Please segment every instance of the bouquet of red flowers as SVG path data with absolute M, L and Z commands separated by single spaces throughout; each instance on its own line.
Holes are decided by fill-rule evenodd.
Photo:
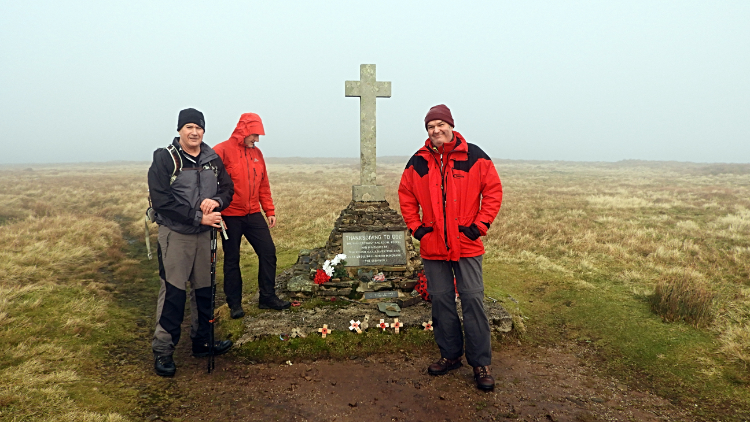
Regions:
M 328 282 L 331 278 L 325 271 L 321 269 L 317 269 L 314 279 L 314 283 L 317 284 L 322 284 Z

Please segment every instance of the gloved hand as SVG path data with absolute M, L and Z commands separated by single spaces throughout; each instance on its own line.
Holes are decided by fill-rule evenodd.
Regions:
M 465 234 L 466 237 L 473 241 L 479 238 L 480 236 L 480 232 L 476 224 L 472 223 L 471 226 L 463 226 L 459 225 L 459 231 Z
M 420 226 L 415 232 L 414 230 L 413 236 L 418 240 L 422 240 L 423 236 L 430 232 L 434 231 L 433 227 Z

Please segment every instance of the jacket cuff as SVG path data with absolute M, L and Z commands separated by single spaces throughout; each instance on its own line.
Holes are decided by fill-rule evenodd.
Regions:
M 195 212 L 195 216 L 193 220 L 193 224 L 194 226 L 198 226 L 202 223 L 201 222 L 203 215 L 202 211 L 198 210 Z
M 480 236 L 486 236 L 489 228 L 487 224 L 478 220 L 473 223 L 476 225 L 479 230 L 480 234 Z
M 224 208 L 223 200 L 219 197 L 215 197 L 210 199 L 217 201 L 219 204 L 219 209 L 223 210 Z
M 264 210 L 266 217 L 276 216 L 275 215 L 275 210 L 266 211 Z

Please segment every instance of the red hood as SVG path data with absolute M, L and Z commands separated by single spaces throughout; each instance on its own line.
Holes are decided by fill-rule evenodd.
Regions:
M 259 116 L 255 113 L 245 113 L 241 115 L 240 119 L 233 132 L 229 140 L 234 140 L 239 144 L 244 145 L 244 140 L 248 135 L 253 134 L 265 135 L 265 134 L 262 122 Z

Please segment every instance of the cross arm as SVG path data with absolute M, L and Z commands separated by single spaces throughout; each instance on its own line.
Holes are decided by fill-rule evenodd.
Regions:
M 360 81 L 345 81 L 345 97 L 357 97 L 361 96 L 361 85 Z M 390 93 L 390 88 L 389 91 Z
M 391 96 L 391 82 L 376 82 L 375 86 L 376 96 L 377 97 L 381 97 L 390 98 Z

